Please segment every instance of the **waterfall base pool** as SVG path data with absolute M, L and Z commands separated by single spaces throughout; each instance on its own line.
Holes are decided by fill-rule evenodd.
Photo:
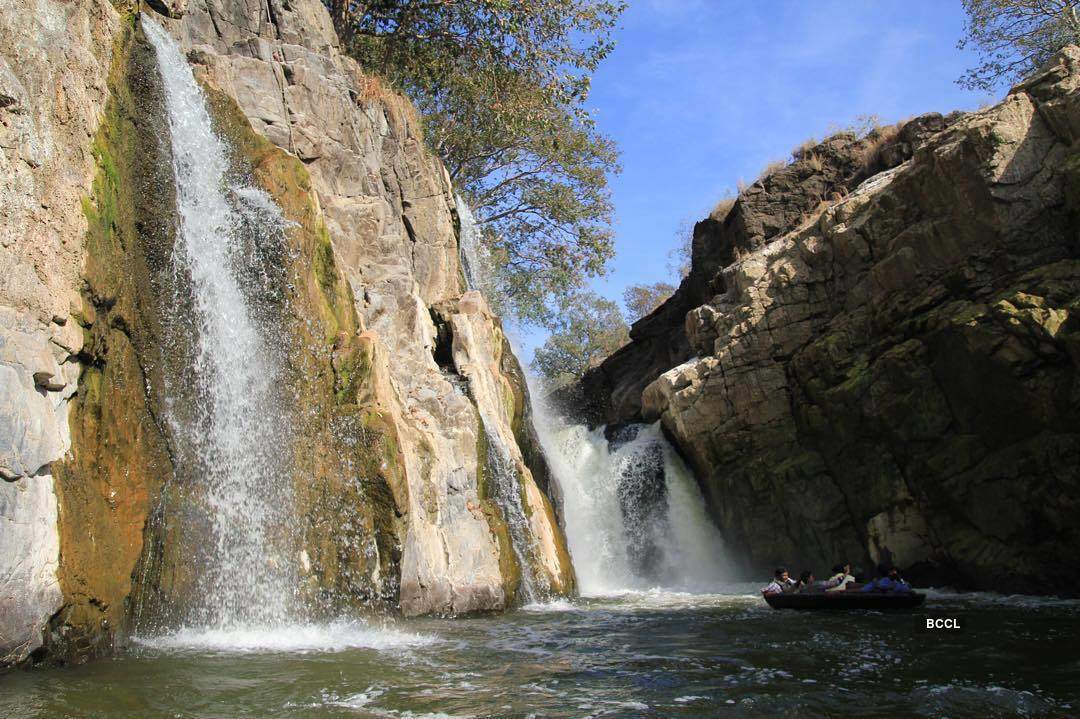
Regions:
M 1074 643 L 1080 632 L 1080 603 L 1047 599 L 931 593 L 927 606 L 918 612 L 822 614 L 770 610 L 754 592 L 756 586 L 738 585 L 725 594 L 693 595 L 655 591 L 529 607 L 502 615 L 341 625 L 338 631 L 300 631 L 294 644 L 279 636 L 263 645 L 247 635 L 233 647 L 221 642 L 166 642 L 134 645 L 122 655 L 75 668 L 16 672 L 0 678 L 0 717 L 433 717 L 563 717 L 894 716 L 958 717 L 1069 716 L 1080 712 L 1080 657 Z M 923 629 L 926 617 L 959 617 L 962 630 L 930 632 Z M 348 632 L 365 638 L 350 644 Z

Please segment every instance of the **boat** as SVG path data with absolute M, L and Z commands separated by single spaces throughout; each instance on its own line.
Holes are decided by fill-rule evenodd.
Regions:
M 773 609 L 819 610 L 878 610 L 909 609 L 921 606 L 925 600 L 926 595 L 918 592 L 863 592 L 855 591 L 818 592 L 770 594 L 764 595 L 765 600 Z

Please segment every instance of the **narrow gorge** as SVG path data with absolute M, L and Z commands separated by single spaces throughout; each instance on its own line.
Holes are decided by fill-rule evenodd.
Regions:
M 702 482 L 711 514 L 743 571 L 764 577 L 777 564 L 828 568 L 841 556 L 864 568 L 893 563 L 918 583 L 1022 593 L 1078 593 L 1075 553 L 1080 533 L 1073 518 L 1080 481 L 1080 205 L 1076 126 L 1080 113 L 1080 50 L 1071 45 L 998 104 L 978 112 L 924 115 L 859 136 L 851 131 L 803 146 L 693 228 L 692 267 L 673 297 L 630 329 L 631 341 L 555 398 L 568 413 L 598 425 L 657 421 Z

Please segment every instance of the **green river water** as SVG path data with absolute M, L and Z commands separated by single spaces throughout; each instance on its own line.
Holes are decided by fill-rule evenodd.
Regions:
M 143 640 L 116 657 L 73 668 L 35 670 L 0 676 L 0 717 L 398 717 L 402 718 L 491 717 L 724 717 L 757 716 L 949 717 L 1080 716 L 1080 602 L 933 591 L 925 607 L 914 612 L 821 614 L 771 610 L 755 593 L 756 586 L 736 585 L 725 594 L 695 595 L 654 591 L 578 600 L 471 618 L 352 622 L 260 632 L 204 633 Z M 959 618 L 961 631 L 926 632 L 926 616 Z

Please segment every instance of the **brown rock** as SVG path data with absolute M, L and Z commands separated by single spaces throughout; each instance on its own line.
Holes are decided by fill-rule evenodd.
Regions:
M 711 511 L 747 570 L 759 574 L 778 563 L 822 568 L 846 557 L 870 570 L 876 561 L 898 562 L 914 579 L 1007 591 L 1076 594 L 1080 530 L 1071 519 L 1080 482 L 1080 365 L 1077 361 L 1080 260 L 1075 129 L 1080 124 L 1080 50 L 1070 47 L 995 107 L 972 114 L 918 117 L 898 132 L 891 153 L 878 148 L 871 166 L 859 142 L 841 135 L 803 153 L 801 159 L 747 188 L 723 223 L 707 219 L 695 228 L 693 270 L 674 298 L 634 327 L 633 340 L 575 388 L 576 399 L 592 398 L 594 422 L 660 418 L 703 482 Z M 825 159 L 818 177 L 803 167 L 810 153 Z

